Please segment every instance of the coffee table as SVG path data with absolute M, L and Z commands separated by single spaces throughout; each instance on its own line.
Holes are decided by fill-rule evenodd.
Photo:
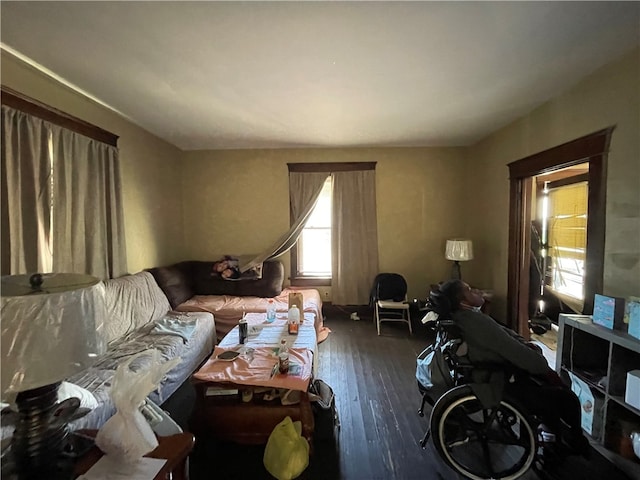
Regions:
M 317 343 L 313 314 L 306 314 L 297 335 L 288 335 L 285 316 L 279 315 L 273 323 L 266 323 L 266 314 L 255 313 L 246 315 L 249 335 L 244 345 L 240 345 L 237 326 L 226 335 L 215 349 L 213 355 L 191 378 L 196 394 L 195 408 L 190 423 L 190 428 L 197 436 L 204 435 L 243 444 L 265 444 L 275 426 L 287 416 L 302 422 L 302 435 L 311 443 L 314 426 L 313 414 L 307 392 L 310 381 L 313 375 L 314 359 Z M 282 338 L 286 338 L 290 356 L 291 374 L 273 374 L 277 359 L 277 352 Z M 299 403 L 284 406 L 279 397 L 269 401 L 264 395 L 273 389 L 290 390 L 291 396 L 300 397 Z M 235 361 L 227 362 L 216 359 L 217 355 L 229 349 L 243 352 Z

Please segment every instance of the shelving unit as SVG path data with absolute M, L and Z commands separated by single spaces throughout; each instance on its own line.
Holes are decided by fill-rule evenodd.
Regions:
M 594 398 L 594 415 L 591 436 L 593 445 L 604 455 L 634 478 L 640 478 L 640 460 L 634 455 L 629 438 L 630 431 L 640 431 L 640 410 L 625 402 L 626 376 L 628 371 L 640 369 L 640 341 L 624 332 L 605 328 L 593 323 L 590 316 L 579 315 L 559 314 L 558 346 L 556 354 L 556 370 L 567 383 L 571 384 L 569 373 L 574 374 L 588 385 Z

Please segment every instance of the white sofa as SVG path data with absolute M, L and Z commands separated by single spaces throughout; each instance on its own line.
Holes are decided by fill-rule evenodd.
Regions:
M 160 406 L 212 353 L 216 340 L 215 322 L 212 314 L 204 312 L 172 312 L 167 298 L 150 273 L 142 272 L 105 281 L 107 315 L 104 332 L 108 345 L 108 350 L 92 367 L 67 379 L 69 383 L 86 389 L 92 396 L 87 393 L 92 409 L 90 413 L 72 423 L 71 428 L 99 428 L 116 411 L 109 395 L 110 382 L 118 365 L 131 356 L 148 349 L 159 349 L 164 361 L 180 356 L 181 362 L 167 373 L 157 390 L 151 393 L 148 398 Z M 189 326 L 188 333 L 158 333 L 158 324 L 163 324 L 166 319 Z M 150 357 L 143 356 L 131 364 L 133 371 L 149 363 Z

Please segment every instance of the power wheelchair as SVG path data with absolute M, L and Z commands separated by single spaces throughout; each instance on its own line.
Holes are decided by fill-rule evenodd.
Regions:
M 416 376 L 422 400 L 418 415 L 423 416 L 426 402 L 432 406 L 428 429 L 419 444 L 424 449 L 431 436 L 437 452 L 448 466 L 458 473 L 470 479 L 517 479 L 531 468 L 542 478 L 547 478 L 547 471 L 564 456 L 554 441 L 554 434 L 544 431 L 544 420 L 531 413 L 505 391 L 506 383 L 523 372 L 502 365 L 488 364 L 471 364 L 466 357 L 466 346 L 453 320 L 431 320 L 425 324 L 435 331 L 435 342 L 419 356 Z M 431 367 L 440 369 L 446 384 L 438 390 L 433 384 L 425 385 L 424 376 L 419 374 L 421 356 L 438 351 L 438 359 L 431 362 Z

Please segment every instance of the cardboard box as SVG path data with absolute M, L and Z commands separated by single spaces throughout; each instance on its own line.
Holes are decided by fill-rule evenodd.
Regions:
M 640 409 L 640 370 L 634 370 L 627 372 L 626 388 L 625 393 L 625 402 L 630 405 L 636 408 L 636 409 Z
M 640 339 L 640 299 L 633 297 L 626 300 L 624 321 L 626 325 L 628 334 L 632 335 L 636 338 Z
M 290 292 L 289 295 L 288 301 L 289 305 L 288 304 L 289 309 L 294 305 L 296 305 L 300 311 L 301 319 L 303 314 L 304 309 L 303 294 L 300 292 Z
M 622 330 L 626 330 L 626 326 L 624 323 L 624 314 L 625 302 L 623 298 L 610 297 L 598 294 L 595 294 L 594 300 L 593 321 L 594 323 L 610 329 Z

